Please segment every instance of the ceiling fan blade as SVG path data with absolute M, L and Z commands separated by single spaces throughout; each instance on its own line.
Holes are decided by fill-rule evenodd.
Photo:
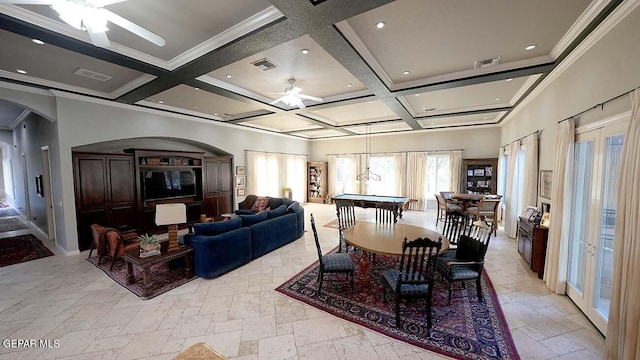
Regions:
M 96 6 L 101 7 L 102 7 L 118 3 L 123 2 L 128 0 L 89 0 L 90 3 Z
M 108 10 L 103 9 L 98 10 L 106 17 L 108 21 L 121 27 L 159 46 L 164 46 L 166 43 L 165 39 L 154 33 L 128 20 L 123 18 Z
M 105 48 L 109 48 L 111 44 L 105 32 L 96 32 L 94 33 L 91 28 L 89 24 L 85 25 L 87 28 L 87 32 L 89 35 L 93 44 L 98 47 Z
M 303 90 L 300 88 L 295 86 L 289 91 L 292 93 L 296 95 L 300 93 Z
M 315 101 L 319 102 L 323 102 L 323 99 L 318 97 L 301 94 L 298 94 L 297 96 L 303 99 L 306 99 Z
M 269 103 L 271 105 L 273 105 L 283 100 L 285 96 L 284 96 L 282 97 L 281 97 Z
M 299 109 L 303 109 L 307 107 L 306 106 L 302 101 L 299 101 L 299 103 L 297 105 Z
M 56 0 L 4 0 L 0 0 L 0 4 L 6 4 L 27 5 L 50 5 L 57 2 Z

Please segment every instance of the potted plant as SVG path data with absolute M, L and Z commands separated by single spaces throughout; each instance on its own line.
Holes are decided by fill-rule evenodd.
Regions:
M 290 187 L 283 187 L 282 189 L 283 193 L 283 197 L 290 199 L 292 199 L 292 194 L 291 196 L 292 191 Z
M 151 235 L 145 234 L 143 235 L 137 236 L 140 241 L 140 248 L 145 251 L 150 252 L 148 251 L 159 250 L 160 246 L 159 241 L 155 235 Z

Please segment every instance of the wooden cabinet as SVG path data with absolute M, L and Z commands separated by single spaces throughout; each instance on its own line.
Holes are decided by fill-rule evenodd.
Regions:
M 538 278 L 543 279 L 548 235 L 548 228 L 538 226 L 521 216 L 518 223 L 518 251 L 526 263 L 530 265 L 531 270 L 538 273 Z
M 204 188 L 204 203 L 207 216 L 217 220 L 221 219 L 221 214 L 233 212 L 233 185 L 232 158 L 228 157 L 217 157 L 215 158 L 204 158 L 205 181 Z
M 113 227 L 121 231 L 133 230 L 136 226 L 135 217 L 136 211 L 134 173 L 134 161 L 132 155 L 111 154 L 73 153 L 75 195 L 79 245 L 81 251 L 90 248 L 92 241 L 91 224 L 95 223 L 109 227 Z
M 460 193 L 483 194 L 496 194 L 497 180 L 498 160 L 495 158 L 488 158 L 486 159 L 463 159 L 462 164 L 462 169 L 460 189 Z
M 307 177 L 308 195 L 307 193 L 308 202 L 323 203 L 327 195 L 327 162 L 307 162 Z

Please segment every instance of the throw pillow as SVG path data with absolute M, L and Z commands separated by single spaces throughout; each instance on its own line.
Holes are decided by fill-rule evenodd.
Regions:
M 263 212 L 258 214 L 252 215 L 242 215 L 238 216 L 242 219 L 242 226 L 250 226 L 258 223 L 267 219 L 267 212 Z
M 266 213 L 268 214 L 267 217 L 269 219 L 284 215 L 286 213 L 287 209 L 288 208 L 284 205 L 282 205 L 277 208 L 269 211 Z
M 286 212 L 289 213 L 294 213 L 298 210 L 300 205 L 299 204 L 297 201 L 293 201 L 287 208 Z
M 268 205 L 269 198 L 267 197 L 258 197 L 250 209 L 256 212 L 259 212 L 264 210 Z
M 484 253 L 485 245 L 474 239 L 466 235 L 460 235 L 458 246 L 456 252 L 456 259 L 463 261 L 480 261 Z
M 215 222 L 211 223 L 198 223 L 194 224 L 194 234 L 197 235 L 213 236 L 233 230 L 242 227 L 242 220 L 239 218 L 235 218 L 228 221 Z

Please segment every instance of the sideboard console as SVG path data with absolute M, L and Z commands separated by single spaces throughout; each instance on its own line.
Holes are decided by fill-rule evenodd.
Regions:
M 538 278 L 543 279 L 544 271 L 548 234 L 548 228 L 537 225 L 531 222 L 526 218 L 520 216 L 518 224 L 518 251 L 526 263 L 530 265 L 531 270 L 538 273 Z

